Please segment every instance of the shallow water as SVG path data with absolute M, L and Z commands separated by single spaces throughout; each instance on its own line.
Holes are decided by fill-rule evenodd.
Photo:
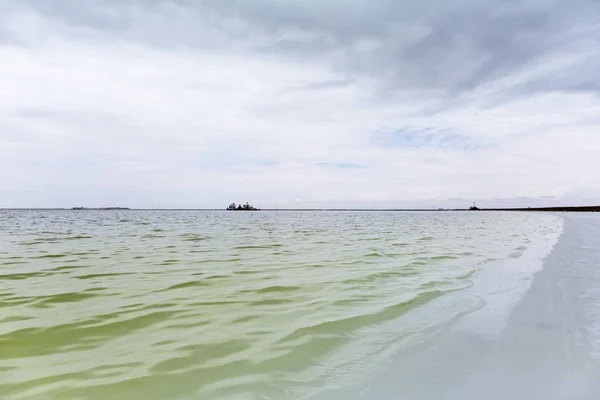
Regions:
M 541 243 L 553 243 L 561 230 L 560 218 L 546 215 L 509 213 L 315 212 L 101 211 L 0 211 L 0 397 L 7 399 L 134 399 L 260 399 L 311 398 L 326 389 L 341 387 L 376 371 L 396 349 L 409 346 L 463 316 L 486 306 L 486 300 L 478 295 L 466 295 L 480 276 L 492 282 L 508 282 L 520 273 L 506 260 L 518 260 Z

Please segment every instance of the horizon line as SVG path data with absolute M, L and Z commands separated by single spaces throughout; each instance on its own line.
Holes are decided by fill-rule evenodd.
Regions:
M 358 212 L 362 211 L 397 212 L 428 212 L 435 211 L 439 212 L 458 211 L 589 211 L 600 212 L 600 205 L 594 206 L 586 205 L 588 206 L 559 206 L 537 207 L 513 207 L 505 208 L 501 207 L 487 208 L 480 208 L 476 210 L 471 210 L 468 208 L 442 208 L 438 207 L 426 208 L 267 208 L 255 210 L 242 210 L 247 211 L 354 211 Z M 94 207 L 86 208 L 74 207 L 70 208 L 60 207 L 14 207 L 10 208 L 4 207 L 0 207 L 0 211 L 229 211 L 222 208 L 139 208 L 117 207 Z M 228 210 L 232 212 L 238 210 Z

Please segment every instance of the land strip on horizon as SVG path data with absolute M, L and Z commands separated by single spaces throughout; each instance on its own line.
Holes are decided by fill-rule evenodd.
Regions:
M 510 208 L 478 208 L 475 210 L 464 209 L 434 208 L 395 209 L 391 208 L 386 209 L 368 208 L 348 208 L 344 209 L 340 208 L 271 208 L 256 210 L 242 210 L 245 211 L 374 211 L 421 212 L 444 211 L 502 211 L 537 212 L 541 211 L 550 212 L 600 212 L 600 206 L 558 206 L 556 207 L 532 207 Z M 18 208 L 0 208 L 3 211 L 9 211 L 13 210 L 20 211 L 28 210 L 33 211 L 50 211 L 54 210 L 59 211 L 221 211 L 224 209 L 218 208 L 138 208 L 116 207 L 91 208 Z

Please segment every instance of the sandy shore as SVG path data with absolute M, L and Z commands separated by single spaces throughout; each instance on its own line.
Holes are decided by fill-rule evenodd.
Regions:
M 524 293 L 511 307 L 499 330 L 493 302 L 475 313 L 468 315 L 431 340 L 396 354 L 388 367 L 383 371 L 350 388 L 329 391 L 318 398 L 339 399 L 491 399 L 600 400 L 600 214 L 560 214 L 564 221 L 563 233 Z M 509 299 L 506 295 L 499 305 Z

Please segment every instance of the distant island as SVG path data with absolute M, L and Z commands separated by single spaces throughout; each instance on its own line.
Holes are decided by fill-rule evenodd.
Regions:
M 226 210 L 231 211 L 256 211 L 261 210 L 252 206 L 247 202 L 244 205 L 240 204 L 236 206 L 236 203 L 231 203 L 226 209 Z

